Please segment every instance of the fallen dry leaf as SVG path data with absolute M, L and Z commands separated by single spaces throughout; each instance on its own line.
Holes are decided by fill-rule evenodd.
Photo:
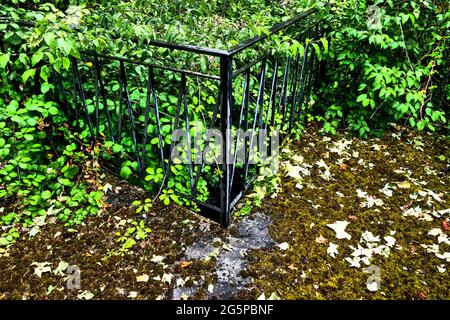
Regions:
M 345 230 L 349 223 L 350 222 L 344 221 L 336 221 L 335 223 L 331 224 L 327 224 L 327 226 L 336 232 L 336 235 L 337 239 L 346 239 L 350 240 L 351 239 L 351 235 L 346 232 Z
M 340 169 L 341 171 L 345 171 L 349 169 L 347 168 L 349 168 L 347 164 L 343 163 L 341 163 L 340 166 L 339 170 Z
M 288 269 L 293 270 L 294 271 L 299 269 L 293 264 L 290 264 L 288 267 Z
M 335 244 L 331 242 L 330 241 L 329 246 L 327 249 L 327 254 L 331 256 L 333 258 L 335 258 L 338 253 L 337 247 L 338 249 L 338 246 L 340 246 Z
M 149 280 L 149 275 L 145 274 L 141 275 L 136 277 L 136 281 L 139 283 L 140 282 L 148 282 Z
M 350 221 L 355 221 L 359 219 L 357 216 L 353 215 L 349 215 L 348 218 Z
M 180 268 L 184 269 L 189 267 L 192 263 L 191 261 L 183 261 L 181 262 L 180 263 Z
M 35 266 L 36 266 L 34 270 L 34 274 L 41 278 L 43 273 L 47 273 L 51 272 L 50 262 L 37 263 L 39 262 L 34 262 L 30 265 Z
M 328 240 L 324 237 L 321 235 L 318 236 L 320 237 L 316 237 L 315 242 L 321 244 L 327 244 L 328 242 Z
M 289 246 L 290 245 L 286 242 L 284 242 L 280 244 L 275 245 L 280 248 L 280 250 L 284 251 L 288 250 Z
M 398 187 L 403 189 L 407 189 L 411 187 L 411 186 L 410 182 L 406 181 L 402 181 L 404 182 L 398 183 Z
M 380 289 L 379 287 L 379 283 L 375 282 L 377 281 L 371 281 L 373 282 L 368 282 L 367 285 L 367 289 L 372 292 L 374 292 Z
M 442 226 L 445 231 L 450 231 L 450 222 L 446 220 L 443 220 L 442 222 Z
M 427 298 L 427 294 L 423 291 L 418 291 L 417 296 L 418 294 L 418 297 L 422 300 L 426 300 Z

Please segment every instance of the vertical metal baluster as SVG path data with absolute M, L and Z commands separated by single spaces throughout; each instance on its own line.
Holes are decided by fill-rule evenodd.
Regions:
M 71 119 L 72 115 L 72 111 L 73 110 L 69 109 L 65 95 L 63 83 L 61 74 L 56 72 L 54 68 L 51 68 L 52 79 L 53 78 L 54 79 L 56 92 L 59 104 L 63 105 L 66 114 L 69 120 Z
M 246 134 L 248 131 L 249 125 L 249 98 L 251 82 L 251 76 L 250 67 L 246 72 L 246 83 L 248 83 L 248 85 L 245 92 L 244 93 L 244 126 Z M 244 138 L 244 163 L 248 162 L 248 158 L 247 154 L 248 148 L 247 148 L 249 140 L 247 134 Z M 244 184 L 246 184 L 246 176 L 244 176 Z
M 158 134 L 160 153 L 162 164 L 162 168 L 165 172 L 164 155 L 163 146 L 163 142 L 161 130 L 161 125 L 159 107 L 155 88 L 154 83 L 154 77 L 153 70 L 154 69 L 150 68 L 150 86 L 154 103 L 156 117 L 157 123 Z
M 311 58 L 310 60 L 309 56 L 314 54 L 313 53 L 312 49 L 310 54 L 309 51 L 310 46 L 307 45 L 305 49 L 305 54 L 302 65 L 301 89 L 301 90 L 299 98 L 299 103 L 297 111 L 297 115 L 300 115 L 301 112 L 304 104 L 304 97 L 305 91 L 306 77 L 308 76 L 308 72 Z
M 151 67 L 148 67 L 147 87 L 146 100 L 146 105 L 144 117 L 144 121 L 143 140 L 143 145 L 142 150 L 141 163 L 144 170 L 145 168 L 145 159 L 146 153 L 148 133 L 148 126 L 150 109 L 151 101 L 151 74 L 152 70 Z
M 222 97 L 221 120 L 221 130 L 224 137 L 224 141 L 222 149 L 223 160 L 222 163 L 222 180 L 220 185 L 221 193 L 221 197 L 220 205 L 221 209 L 220 222 L 223 227 L 228 227 L 230 223 L 231 206 L 231 187 L 230 178 L 231 168 L 229 162 L 229 130 L 231 130 L 232 122 L 232 99 L 233 87 L 232 82 L 233 78 L 232 69 L 233 60 L 232 56 L 225 55 L 220 58 L 220 72 Z
M 78 87 L 76 79 L 76 73 L 74 65 L 72 63 L 72 84 L 73 88 L 72 93 L 73 98 L 72 103 L 73 112 L 74 118 L 75 126 L 79 131 L 79 126 L 78 105 L 78 91 L 77 87 Z
M 282 121 L 284 124 L 285 120 L 285 116 L 287 97 L 288 86 L 288 82 L 290 70 L 290 55 L 288 55 L 284 72 L 283 85 L 282 83 L 281 97 L 279 109 L 279 113 L 283 114 L 283 118 Z
M 112 141 L 115 142 L 114 132 L 113 129 L 112 124 L 112 120 L 108 104 L 107 103 L 107 98 L 106 93 L 101 74 L 101 68 L 100 64 L 98 60 L 98 55 L 94 55 L 95 61 L 95 65 L 96 71 L 99 87 L 103 102 L 107 119 L 110 136 Z
M 296 105 L 297 97 L 298 77 L 299 63 L 300 55 L 298 54 L 296 55 L 295 64 L 295 69 L 293 79 L 292 99 L 291 104 L 290 112 L 289 127 L 288 132 L 290 133 L 292 129 L 293 125 L 294 115 Z
M 126 107 L 127 105 L 128 112 L 131 122 L 131 127 L 133 143 L 134 143 L 136 159 L 138 163 L 139 171 L 141 178 L 143 177 L 143 170 L 141 160 L 139 156 L 139 147 L 137 141 L 135 122 L 130 99 L 129 94 L 126 73 L 124 63 L 123 61 L 120 61 L 120 71 L 124 88 Z
M 187 136 L 187 153 L 189 170 L 190 180 L 191 193 L 192 197 L 194 195 L 193 188 L 194 183 L 193 172 L 192 155 L 191 146 L 192 148 L 191 141 L 190 129 L 189 118 L 189 111 L 187 97 L 187 92 L 186 87 L 183 93 L 184 112 L 185 114 L 185 124 L 187 133 L 186 138 Z
M 100 133 L 99 124 L 99 98 L 100 100 L 99 93 L 99 83 L 98 74 L 96 71 L 95 76 L 95 115 L 96 133 L 96 138 L 98 141 Z
M 240 113 L 238 126 L 238 130 L 240 130 L 241 129 L 244 115 L 244 110 L 247 102 L 248 105 L 248 96 L 249 88 L 250 82 L 249 84 L 250 79 L 249 74 L 246 75 L 249 75 L 245 78 L 244 83 L 244 88 L 243 92 L 242 103 Z M 234 164 L 231 176 L 231 184 L 233 184 L 234 178 L 238 152 L 240 136 L 240 131 L 238 131 L 238 134 L 236 138 L 234 157 L 233 162 Z M 246 145 L 245 144 L 246 134 L 244 134 L 244 158 L 245 156 L 245 149 Z M 245 181 L 244 180 L 243 185 L 245 185 Z M 245 158 L 244 161 L 245 163 Z
M 173 128 L 172 132 L 173 132 L 178 129 L 179 117 L 180 117 L 181 107 L 183 96 L 186 89 L 186 75 L 182 72 L 181 76 L 177 106 L 173 124 Z M 169 163 L 165 173 L 165 179 L 170 176 L 171 172 L 170 168 L 173 163 L 173 159 L 172 158 L 175 141 L 172 139 L 170 147 Z
M 89 113 L 86 102 L 84 90 L 83 89 L 81 80 L 80 75 L 78 69 L 77 60 L 74 58 L 72 58 L 72 64 L 75 75 L 76 83 L 77 83 L 80 96 L 80 98 L 82 101 L 83 107 L 91 138 L 92 139 L 94 139 L 94 133 L 91 120 L 89 114 Z
M 309 100 L 311 92 L 312 86 L 312 79 L 316 78 L 315 77 L 315 66 L 317 65 L 315 56 L 313 55 L 310 60 L 311 60 L 311 65 L 309 73 L 310 73 L 308 81 L 308 88 L 306 92 L 307 92 L 305 100 L 305 113 L 303 123 L 307 122 L 306 121 L 307 115 L 309 108 Z
M 209 145 L 210 141 L 209 139 L 205 141 L 205 145 L 201 153 L 202 157 L 202 161 L 199 167 L 198 174 L 196 175 L 193 187 L 194 191 L 193 197 L 195 198 L 197 191 L 197 187 L 198 183 L 204 164 L 204 160 L 203 156 L 207 146 Z M 214 128 L 217 117 L 218 112 L 221 104 L 220 102 L 222 98 L 221 93 L 219 92 L 214 109 L 212 118 L 209 129 L 211 129 L 210 130 Z
M 247 160 L 246 158 L 246 163 L 244 173 L 244 177 L 245 181 L 247 179 L 250 161 L 250 155 L 252 151 L 254 138 L 254 133 L 256 129 L 258 117 L 259 117 L 259 106 L 263 98 L 264 83 L 265 75 L 265 65 L 266 67 L 265 60 L 262 64 L 262 69 L 261 69 L 259 85 L 257 101 L 255 111 L 250 141 L 249 152 L 249 156 Z
M 276 91 L 278 80 L 278 60 L 275 60 L 274 65 L 274 71 L 272 79 L 271 90 L 269 103 L 266 115 L 264 130 L 265 128 L 266 130 L 269 124 L 269 114 L 271 114 L 271 118 L 273 119 L 274 117 L 275 110 Z M 271 121 L 271 126 L 273 126 L 274 119 L 273 121 L 272 119 Z
M 122 137 L 122 129 L 123 109 L 123 82 L 121 74 L 119 74 L 119 102 L 118 117 L 118 121 L 117 132 L 118 136 L 117 139 L 118 143 L 121 143 Z
M 266 66 L 267 68 L 266 58 L 262 63 L 262 70 L 260 82 L 260 89 L 258 94 L 258 98 L 260 101 L 260 106 L 259 119 L 258 128 L 262 130 L 263 124 L 263 119 L 262 121 L 264 110 L 264 93 L 266 77 Z

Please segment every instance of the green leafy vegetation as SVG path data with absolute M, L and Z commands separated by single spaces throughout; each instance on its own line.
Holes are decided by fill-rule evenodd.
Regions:
M 319 119 L 324 122 L 323 131 L 335 134 L 338 127 L 347 126 L 359 136 L 380 135 L 389 123 L 398 123 L 422 130 L 426 129 L 432 131 L 447 125 L 450 93 L 449 74 L 450 67 L 449 54 L 450 8 L 448 2 L 438 1 L 408 1 L 378 0 L 374 1 L 353 0 L 349 1 L 331 1 L 332 6 L 323 11 L 329 29 L 328 36 L 330 47 L 326 69 L 320 78 L 325 82 L 319 96 L 322 101 L 316 106 L 323 111 Z

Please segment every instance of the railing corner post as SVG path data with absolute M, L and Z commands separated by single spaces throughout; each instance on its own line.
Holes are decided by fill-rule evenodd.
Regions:
M 220 203 L 221 207 L 220 222 L 222 226 L 226 228 L 230 225 L 231 205 L 231 173 L 232 167 L 230 153 L 231 155 L 231 143 L 229 133 L 231 133 L 232 119 L 232 98 L 233 94 L 232 81 L 232 66 L 233 60 L 232 55 L 224 55 L 220 57 L 220 74 L 221 106 L 221 131 L 223 139 L 222 154 L 222 176 L 220 188 Z

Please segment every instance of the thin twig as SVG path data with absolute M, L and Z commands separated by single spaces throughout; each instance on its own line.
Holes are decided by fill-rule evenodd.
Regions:
M 408 51 L 406 44 L 406 43 L 402 26 L 402 22 L 400 21 L 399 20 L 400 31 L 401 29 L 402 38 L 404 46 L 407 59 L 409 64 L 412 71 L 414 70 L 414 68 L 411 62 Z

